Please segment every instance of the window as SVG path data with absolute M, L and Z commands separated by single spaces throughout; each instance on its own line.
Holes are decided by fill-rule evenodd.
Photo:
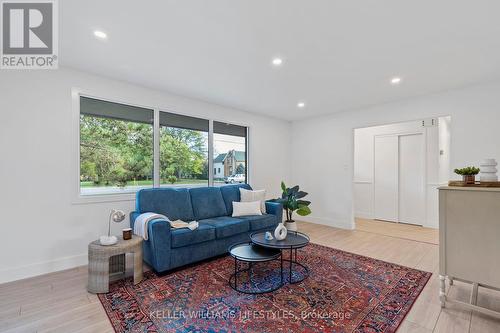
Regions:
M 124 193 L 129 195 L 102 198 L 103 201 L 129 199 L 131 194 L 142 188 L 164 187 L 220 186 L 232 183 L 246 183 L 248 179 L 247 127 L 210 120 L 161 111 L 156 108 L 142 107 L 102 100 L 76 93 L 74 103 L 79 106 L 75 125 L 79 128 L 78 198 L 88 197 L 82 201 L 97 200 L 91 196 L 114 195 Z
M 247 128 L 242 126 L 235 125 L 214 121 L 213 125 L 214 157 L 214 166 L 217 167 L 219 172 L 214 173 L 214 186 L 218 186 L 235 183 L 247 183 L 247 177 Z
M 134 191 L 140 188 L 153 186 L 153 110 L 93 99 L 81 96 L 80 101 L 80 194 L 85 195 L 118 193 Z
M 208 186 L 208 139 L 209 121 L 202 119 L 165 112 L 160 112 L 160 186 Z

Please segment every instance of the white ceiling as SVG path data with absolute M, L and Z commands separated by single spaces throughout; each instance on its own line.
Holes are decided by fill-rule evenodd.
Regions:
M 219 104 L 290 120 L 347 110 L 500 78 L 500 1 L 493 0 L 273 0 L 183 0 L 173 1 L 59 0 L 61 16 L 60 41 L 60 64 Z M 95 28 L 104 31 L 110 36 L 104 43 L 93 36 Z M 281 56 L 285 60 L 281 69 L 270 66 L 273 56 Z M 404 82 L 396 87 L 388 84 L 392 76 L 401 76 Z M 295 106 L 300 99 L 307 103 L 306 108 L 299 109 Z

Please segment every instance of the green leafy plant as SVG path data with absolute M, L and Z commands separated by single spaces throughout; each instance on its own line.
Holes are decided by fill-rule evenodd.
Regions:
M 177 180 L 177 177 L 173 175 L 169 176 L 168 176 L 167 180 L 170 184 L 174 184 Z
M 459 169 L 455 169 L 454 172 L 459 175 L 466 176 L 472 175 L 476 175 L 480 172 L 480 168 L 475 167 L 473 166 L 469 166 L 471 167 L 467 167 Z
M 281 184 L 282 194 L 281 198 L 274 199 L 273 201 L 281 203 L 286 213 L 286 221 L 293 221 L 292 217 L 294 212 L 301 216 L 305 216 L 311 214 L 310 208 L 308 206 L 312 203 L 306 200 L 302 200 L 308 193 L 300 190 L 298 185 L 291 188 L 288 188 L 282 180 Z

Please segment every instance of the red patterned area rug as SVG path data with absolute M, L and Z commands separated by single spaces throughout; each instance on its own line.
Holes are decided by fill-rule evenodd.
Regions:
M 277 291 L 259 295 L 249 295 L 237 292 L 228 285 L 228 279 L 234 271 L 234 260 L 230 257 L 219 258 L 161 276 L 147 271 L 144 281 L 134 287 L 131 278 L 112 283 L 109 293 L 98 296 L 116 332 L 253 332 L 258 333 L 273 332 L 395 332 L 429 279 L 430 273 L 314 244 L 310 244 L 298 253 L 299 262 L 309 266 L 310 276 L 301 283 L 291 285 L 287 283 Z M 279 261 L 255 264 L 251 280 L 244 273 L 240 281 L 248 288 L 268 288 L 279 281 Z

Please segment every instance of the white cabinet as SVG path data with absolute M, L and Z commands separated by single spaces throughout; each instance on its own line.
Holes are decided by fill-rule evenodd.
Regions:
M 477 306 L 477 295 L 480 291 L 479 287 L 500 290 L 500 188 L 460 187 L 439 187 L 439 253 L 441 288 L 440 296 L 443 307 L 447 301 L 457 303 L 474 310 L 500 317 L 500 313 Z M 471 283 L 471 297 L 469 303 L 460 302 L 446 296 L 445 289 L 445 280 L 448 276 L 451 285 L 455 279 Z

